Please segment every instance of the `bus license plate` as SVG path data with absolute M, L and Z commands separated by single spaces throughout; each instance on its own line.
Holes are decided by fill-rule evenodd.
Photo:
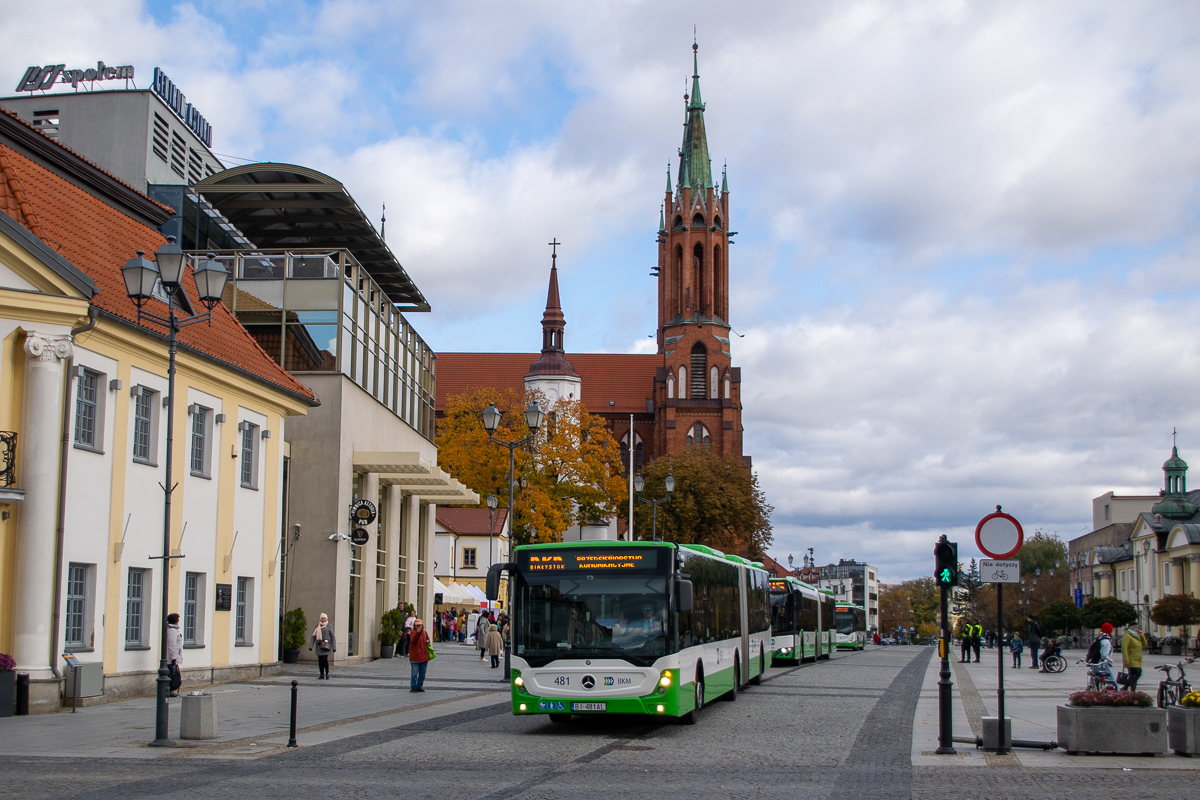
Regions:
M 606 711 L 606 702 L 576 702 L 571 704 L 571 710 L 574 712 L 602 712 Z

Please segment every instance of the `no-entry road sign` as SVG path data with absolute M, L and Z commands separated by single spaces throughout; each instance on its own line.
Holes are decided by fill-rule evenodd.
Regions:
M 1009 559 L 1019 551 L 1023 543 L 1023 530 L 1019 522 L 1012 516 L 1001 511 L 1001 507 L 997 505 L 997 511 L 986 516 L 978 523 L 975 534 L 977 546 L 986 555 L 993 559 Z

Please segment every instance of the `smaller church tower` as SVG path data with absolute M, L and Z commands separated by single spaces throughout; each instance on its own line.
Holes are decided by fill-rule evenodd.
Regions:
M 561 308 L 556 263 L 556 250 L 557 244 L 555 240 L 550 274 L 547 301 L 541 325 L 543 330 L 541 356 L 530 368 L 524 379 L 526 389 L 539 389 L 551 402 L 563 398 L 577 400 L 581 398 L 581 379 L 565 356 L 564 345 L 565 317 Z
M 686 114 L 676 182 L 673 187 L 669 170 L 659 227 L 658 296 L 658 347 L 664 363 L 656 378 L 655 403 L 664 412 L 656 416 L 654 453 L 668 454 L 699 445 L 722 455 L 742 455 L 742 429 L 740 395 L 740 369 L 732 366 L 730 348 L 728 251 L 733 232 L 729 231 L 729 189 L 724 171 L 719 189 L 713 182 L 698 70 L 698 44 L 694 44 L 691 92 L 684 96 Z
M 1152 513 L 1171 519 L 1191 519 L 1200 509 L 1188 499 L 1186 481 L 1187 463 L 1179 456 L 1177 447 L 1173 442 L 1172 455 L 1163 465 L 1165 487 L 1161 493 L 1162 499 L 1153 506 Z

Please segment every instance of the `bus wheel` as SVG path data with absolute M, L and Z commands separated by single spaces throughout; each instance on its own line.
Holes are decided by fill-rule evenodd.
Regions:
M 765 672 L 765 652 L 760 647 L 760 668 L 759 673 L 750 679 L 749 683 L 753 685 L 757 686 L 762 684 L 763 675 Z
M 735 661 L 734 670 L 734 677 L 733 688 L 724 697 L 724 699 L 731 702 L 736 701 L 739 689 L 741 685 L 740 660 L 740 655 L 735 652 L 734 657 Z
M 695 703 L 694 713 L 698 713 L 704 706 L 705 702 L 705 685 L 703 673 L 701 669 L 697 668 L 696 677 L 694 684 L 694 705 Z
M 561 714 L 555 713 L 553 714 L 549 714 L 550 721 L 554 723 L 565 723 L 569 722 L 571 718 L 571 714 Z

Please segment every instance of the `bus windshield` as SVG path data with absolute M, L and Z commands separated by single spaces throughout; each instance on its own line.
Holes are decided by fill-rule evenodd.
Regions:
M 523 571 L 519 574 L 515 597 L 517 606 L 514 652 L 535 668 L 561 658 L 618 658 L 640 666 L 648 666 L 669 651 L 672 625 L 668 610 L 667 579 L 662 574 L 593 574 L 571 571 L 529 575 Z
M 856 626 L 856 615 L 855 611 L 849 610 L 836 610 L 834 620 L 837 632 L 841 634 L 851 634 L 863 628 Z
M 772 632 L 779 635 L 793 633 L 793 621 L 794 603 L 790 592 L 782 592 L 770 591 L 771 612 Z

